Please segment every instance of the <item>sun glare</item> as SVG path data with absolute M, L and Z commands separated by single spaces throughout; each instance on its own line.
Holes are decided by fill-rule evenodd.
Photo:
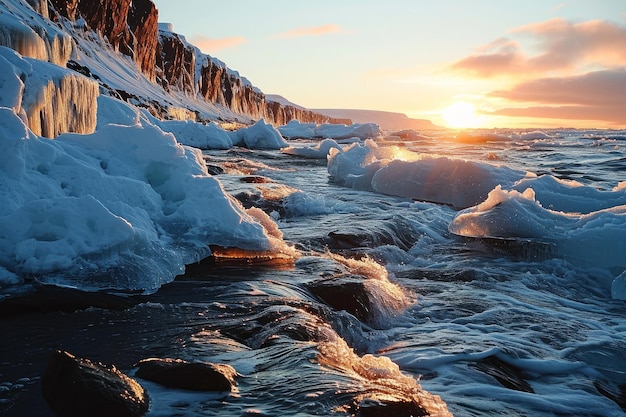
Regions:
M 461 101 L 457 101 L 445 108 L 442 113 L 442 116 L 447 126 L 451 128 L 472 128 L 479 127 L 480 123 L 480 119 L 476 114 L 476 109 L 474 105 L 468 102 Z

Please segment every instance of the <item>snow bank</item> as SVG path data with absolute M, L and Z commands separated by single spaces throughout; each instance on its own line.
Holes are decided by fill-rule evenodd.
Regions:
M 341 152 L 342 148 L 338 143 L 332 139 L 324 139 L 323 141 L 315 145 L 308 147 L 299 147 L 291 146 L 282 150 L 283 153 L 292 155 L 299 156 L 311 159 L 326 159 L 331 149 L 337 149 Z
M 54 137 L 63 132 L 92 133 L 96 126 L 97 97 L 99 93 L 98 84 L 94 81 L 70 70 L 45 62 L 34 59 L 24 58 L 9 48 L 0 47 L 0 101 L 0 105 L 12 108 L 16 113 L 28 119 L 28 125 L 35 134 L 47 137 Z
M 283 138 L 280 133 L 275 127 L 261 119 L 253 125 L 246 128 L 242 128 L 232 132 L 229 132 L 230 137 L 234 145 L 255 149 L 279 149 L 287 147 L 288 145 Z
M 342 151 L 338 149 L 330 149 L 328 171 L 336 182 L 352 188 L 370 190 L 386 194 L 449 205 L 459 208 L 469 207 L 483 201 L 494 187 L 500 184 L 510 186 L 525 176 L 525 173 L 505 167 L 498 167 L 486 164 L 445 157 L 439 157 L 414 153 L 398 147 L 379 147 L 375 142 L 368 140 L 364 144 L 356 143 Z
M 358 138 L 362 140 L 379 137 L 382 133 L 378 125 L 374 123 L 358 124 L 347 125 L 341 124 L 325 124 L 317 125 L 313 123 L 302 123 L 296 120 L 292 120 L 287 124 L 278 128 L 282 136 L 290 139 L 303 138 L 301 139 L 324 138 L 341 139 Z
M 573 263 L 586 266 L 603 267 L 620 271 L 626 268 L 626 205 L 621 205 L 584 214 L 554 211 L 544 208 L 535 198 L 535 193 L 532 188 L 528 188 L 522 193 L 515 190 L 507 191 L 498 186 L 490 192 L 487 199 L 482 203 L 458 213 L 449 226 L 449 231 L 460 236 L 483 238 L 528 238 L 554 244 L 557 250 L 557 255 Z
M 46 282 L 89 289 L 108 289 L 152 291 L 182 272 L 185 264 L 209 255 L 208 245 L 232 246 L 250 250 L 281 250 L 281 243 L 276 236 L 269 236 L 265 228 L 222 189 L 221 184 L 207 173 L 200 151 L 178 144 L 173 136 L 153 126 L 133 126 L 107 125 L 90 135 L 65 134 L 52 141 L 33 134 L 11 109 L 1 108 L 0 113 L 0 139 L 4 151 L 0 156 L 0 284 L 12 284 L 27 276 Z

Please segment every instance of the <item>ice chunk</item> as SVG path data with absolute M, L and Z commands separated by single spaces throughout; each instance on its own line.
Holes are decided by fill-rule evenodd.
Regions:
M 601 191 L 593 187 L 585 186 L 577 181 L 569 180 L 562 180 L 550 175 L 543 175 L 536 178 L 527 178 L 519 181 L 513 187 L 514 190 L 522 191 L 529 187 L 533 189 L 537 199 L 543 207 L 558 211 L 577 213 L 588 213 L 603 209 L 626 204 L 626 188 L 621 188 L 617 187 L 612 191 Z
M 514 190 L 507 191 L 498 186 L 490 192 L 488 197 L 483 203 L 459 212 L 449 226 L 449 231 L 460 236 L 483 238 L 530 238 L 555 245 L 557 255 L 573 263 L 585 266 L 602 267 L 622 272 L 626 267 L 626 204 L 584 214 L 557 212 L 542 207 L 535 199 L 535 192 L 529 188 L 522 193 Z
M 624 300 L 626 301 L 626 270 L 620 274 L 612 283 L 611 290 L 611 294 L 613 299 Z
M 506 167 L 501 167 L 453 158 L 417 154 L 398 147 L 380 147 L 374 142 L 369 140 L 362 144 L 354 144 L 343 151 L 331 149 L 329 154 L 328 173 L 338 182 L 349 187 L 361 189 L 369 189 L 386 194 L 449 205 L 459 208 L 469 207 L 483 201 L 494 187 L 500 184 L 511 185 L 525 176 L 525 173 Z
M 278 130 L 275 127 L 261 119 L 253 125 L 249 127 L 239 129 L 229 133 L 233 144 L 238 146 L 242 146 L 253 149 L 280 149 L 288 146 Z
M 124 126 L 109 124 L 90 135 L 64 134 L 53 140 L 36 137 L 11 110 L 3 107 L 0 111 L 0 140 L 5 151 L 0 156 L 0 279 L 3 284 L 14 283 L 25 277 L 36 277 L 39 281 L 88 289 L 107 289 L 152 291 L 182 272 L 185 265 L 210 254 L 209 245 L 264 251 L 277 250 L 287 257 L 295 254 L 283 242 L 271 219 L 246 212 L 238 202 L 225 193 L 219 181 L 208 174 L 199 150 L 180 145 L 171 134 L 151 125 Z
M 312 159 L 326 159 L 331 149 L 337 149 L 341 152 L 342 148 L 338 143 L 332 139 L 324 139 L 323 141 L 313 146 L 307 147 L 299 147 L 291 146 L 282 150 L 283 153 L 293 155 L 299 156 Z
M 343 124 L 323 124 L 317 125 L 313 123 L 302 123 L 296 120 L 292 120 L 287 124 L 278 128 L 280 132 L 284 137 L 292 139 L 299 138 L 309 139 L 314 138 L 328 138 L 337 139 L 358 138 L 364 140 L 378 137 L 382 134 L 379 125 L 372 123 L 347 125 Z

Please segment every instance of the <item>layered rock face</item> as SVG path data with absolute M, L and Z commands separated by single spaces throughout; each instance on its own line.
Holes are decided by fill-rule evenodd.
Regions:
M 107 40 L 113 48 L 133 58 L 140 70 L 151 80 L 159 84 L 168 91 L 177 90 L 189 96 L 227 107 L 234 112 L 256 119 L 262 118 L 275 125 L 285 124 L 294 118 L 304 122 L 329 123 L 343 123 L 347 122 L 303 109 L 267 101 L 264 94 L 236 72 L 229 69 L 224 63 L 200 52 L 198 48 L 186 42 L 183 37 L 168 30 L 159 31 L 158 18 L 158 11 L 151 0 L 49 0 L 55 12 L 71 21 L 83 18 L 89 27 Z
M 162 73 L 162 78 L 158 81 L 167 89 L 177 89 L 191 95 L 196 95 L 209 102 L 225 106 L 237 113 L 247 115 L 255 119 L 263 118 L 274 125 L 283 125 L 294 119 L 304 122 L 327 123 L 351 123 L 346 119 L 338 119 L 293 106 L 284 106 L 277 102 L 267 101 L 264 94 L 236 72 L 231 70 L 222 62 L 202 53 L 199 49 L 190 44 L 181 36 L 164 27 L 159 33 L 160 55 L 156 60 L 157 72 Z
M 79 0 L 50 0 L 51 4 L 60 15 L 72 21 L 82 17 L 90 28 L 108 40 L 112 47 L 133 58 L 142 72 L 152 81 L 155 77 L 155 60 L 157 48 L 158 14 L 156 7 L 150 0 L 109 0 L 101 1 Z

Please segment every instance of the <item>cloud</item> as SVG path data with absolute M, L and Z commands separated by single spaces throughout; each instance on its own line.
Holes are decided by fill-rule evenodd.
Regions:
M 236 37 L 221 38 L 217 39 L 209 38 L 200 35 L 196 35 L 191 38 L 190 42 L 201 50 L 206 53 L 213 53 L 219 50 L 235 47 L 242 44 L 247 42 L 246 38 L 240 36 Z
M 502 90 L 491 92 L 488 96 L 502 98 L 515 103 L 529 105 L 528 107 L 514 107 L 501 109 L 491 113 L 498 115 L 603 121 L 617 125 L 626 126 L 626 68 L 610 70 L 594 71 L 582 75 L 558 78 L 542 78 L 523 82 L 508 90 Z
M 522 75 L 529 76 L 559 71 L 573 71 L 594 66 L 604 68 L 626 66 L 626 26 L 605 21 L 595 20 L 577 23 L 573 23 L 561 18 L 556 18 L 544 22 L 522 26 L 509 32 L 512 37 L 529 38 L 534 41 L 536 53 L 530 54 L 524 50 L 519 42 L 509 38 L 500 38 L 482 47 L 474 54 L 455 62 L 450 66 L 450 70 L 472 76 L 483 77 Z
M 286 39 L 307 36 L 318 36 L 330 34 L 335 33 L 341 33 L 346 31 L 339 25 L 335 24 L 329 24 L 325 25 L 312 27 L 299 28 L 295 29 L 276 35 L 276 37 Z

